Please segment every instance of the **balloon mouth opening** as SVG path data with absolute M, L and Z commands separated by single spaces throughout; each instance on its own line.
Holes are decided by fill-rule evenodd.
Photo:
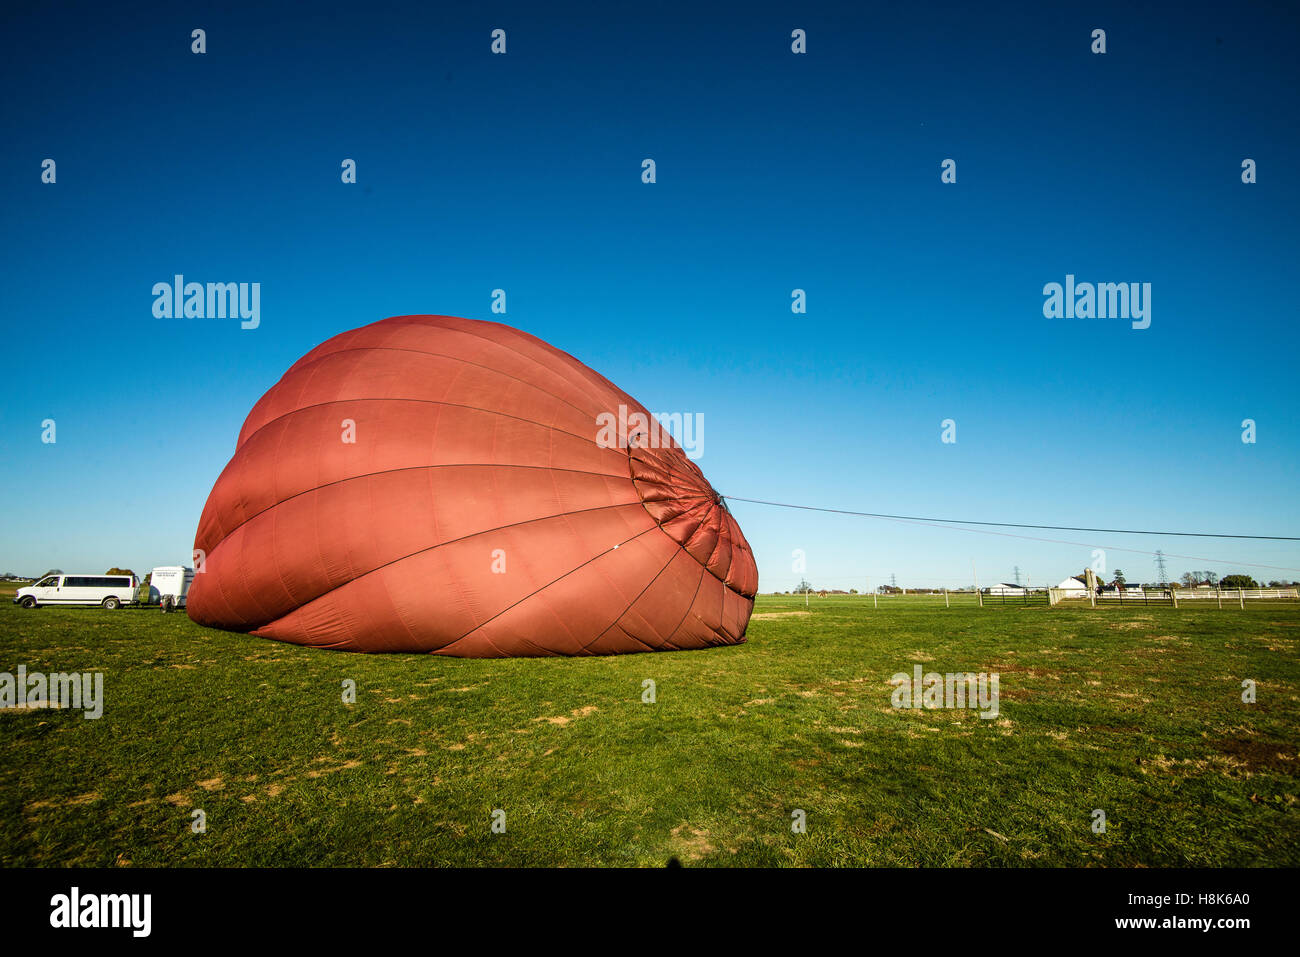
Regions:
M 663 532 L 700 562 L 712 575 L 738 594 L 745 595 L 729 578 L 730 562 L 719 558 L 735 549 L 749 550 L 725 499 L 706 479 L 698 467 L 678 448 L 647 449 L 628 447 L 630 477 L 643 505 Z

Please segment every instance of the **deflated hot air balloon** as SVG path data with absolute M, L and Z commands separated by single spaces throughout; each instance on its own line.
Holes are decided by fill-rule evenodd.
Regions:
M 258 401 L 242 427 L 235 452 L 207 499 L 196 536 L 199 570 L 186 600 L 190 617 L 199 624 L 310 646 L 368 652 L 423 652 L 465 657 L 611 654 L 701 648 L 743 642 L 758 582 L 754 557 L 735 519 L 695 464 L 639 403 L 581 362 L 526 333 L 504 325 L 444 316 L 401 316 L 337 335 L 305 355 Z

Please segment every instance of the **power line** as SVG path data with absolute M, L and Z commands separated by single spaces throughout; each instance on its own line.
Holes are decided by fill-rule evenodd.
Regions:
M 1157 536 L 1263 540 L 1282 541 L 1300 541 L 1300 536 L 1283 536 L 1213 533 L 1201 533 L 1062 526 L 950 519 L 885 514 L 810 506 L 751 499 L 725 495 L 727 500 L 787 508 L 892 520 L 913 521 L 957 525 L 975 525 L 997 527 L 1007 527 L 1046 530 L 1077 531 L 1096 533 L 1153 535 Z

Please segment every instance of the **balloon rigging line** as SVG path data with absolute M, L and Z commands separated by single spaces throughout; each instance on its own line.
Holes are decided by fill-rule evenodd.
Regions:
M 1103 533 L 1214 538 L 1300 541 L 1300 536 L 1282 536 L 1212 533 L 1173 532 L 1126 529 L 1096 528 L 948 519 L 933 518 L 875 513 L 809 506 L 750 499 L 731 496 L 722 496 L 729 500 L 789 508 L 885 519 L 951 524 L 973 525 Z
M 1300 541 L 1298 537 L 1278 536 L 1236 535 L 1213 533 L 1164 532 L 1005 523 L 925 518 L 791 504 L 723 495 L 725 500 L 810 511 L 857 516 L 926 525 L 937 528 L 954 528 L 962 531 L 1056 544 L 1089 547 L 1096 543 L 1084 543 L 991 531 L 984 528 L 966 528 L 962 525 L 972 525 L 1128 534 L 1166 535 L 1186 537 L 1201 537 L 1290 541 Z M 1287 571 L 1300 571 L 1293 567 L 1166 553 L 1165 557 L 1222 564 L 1233 564 Z M 1156 552 L 1108 545 L 1114 550 L 1155 556 Z

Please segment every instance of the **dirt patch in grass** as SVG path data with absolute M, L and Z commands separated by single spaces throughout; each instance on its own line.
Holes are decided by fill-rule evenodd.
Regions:
M 709 830 L 701 828 L 695 828 L 683 823 L 672 829 L 671 834 L 671 846 L 676 856 L 689 861 L 696 861 L 709 854 L 714 852 L 715 848 L 709 841 Z
M 1295 745 L 1277 741 L 1257 740 L 1225 739 L 1215 742 L 1215 748 L 1221 753 L 1239 762 L 1252 772 L 1266 771 L 1300 777 L 1300 763 L 1297 759 L 1297 749 Z
M 787 612 L 772 612 L 752 614 L 750 620 L 767 620 L 797 617 L 811 616 L 811 611 L 791 611 Z
M 354 769 L 362 766 L 364 762 L 354 759 L 347 761 L 336 767 L 327 768 L 309 771 L 306 776 L 310 778 L 316 778 L 341 771 Z
M 89 792 L 84 794 L 71 797 L 61 801 L 57 800 L 43 800 L 30 803 L 27 807 L 28 811 L 43 810 L 57 807 L 80 806 L 89 804 L 101 799 L 101 795 L 97 792 Z
M 1028 666 L 1010 665 L 994 665 L 987 670 L 999 673 L 1013 673 L 1026 674 L 1033 677 L 1056 677 L 1056 672 L 1051 669 Z
M 1108 623 L 1107 627 L 1113 630 L 1138 630 L 1146 628 L 1153 619 L 1151 616 L 1140 616 L 1136 619 L 1131 621 L 1116 622 Z
M 564 726 L 570 723 L 574 719 L 588 716 L 599 709 L 594 706 L 585 706 L 574 710 L 567 716 L 557 716 L 549 717 L 545 716 L 534 718 L 533 722 L 547 722 L 554 725 L 560 726 Z

